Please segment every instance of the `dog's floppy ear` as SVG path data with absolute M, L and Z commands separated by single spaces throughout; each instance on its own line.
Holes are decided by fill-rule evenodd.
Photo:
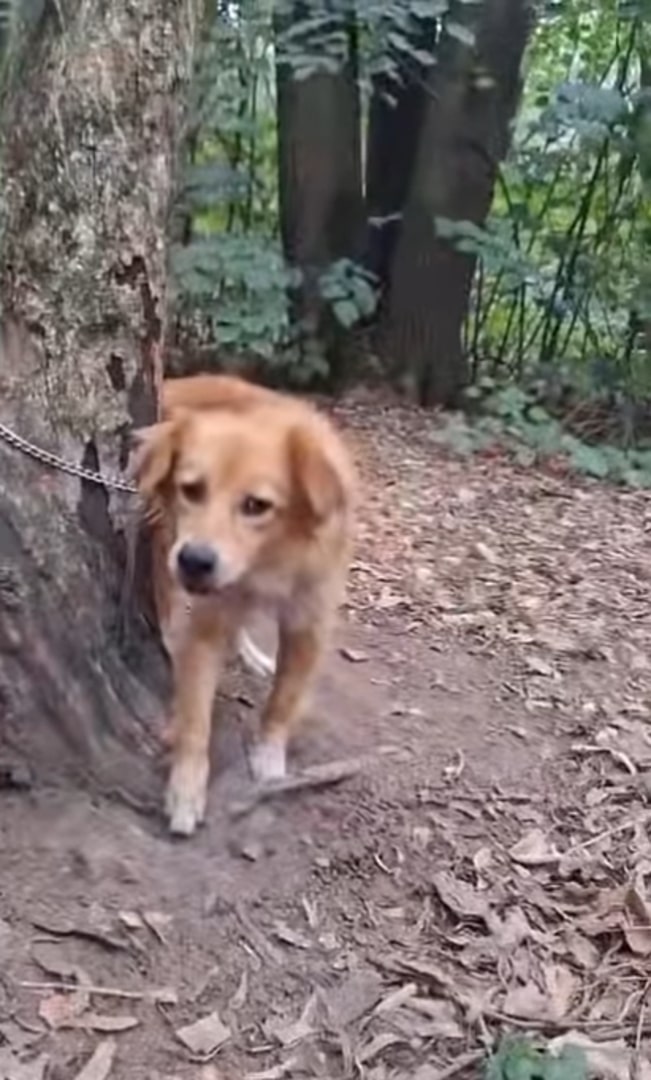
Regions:
M 345 508 L 346 500 L 346 484 L 336 465 L 336 461 L 328 455 L 316 433 L 307 425 L 300 425 L 293 428 L 289 435 L 290 460 L 295 481 L 301 497 L 313 517 L 319 521 L 325 520 L 332 514 Z
M 179 418 L 175 417 L 138 430 L 133 435 L 134 449 L 131 462 L 131 471 L 140 493 L 146 502 L 154 500 L 169 477 L 172 471 L 179 433 Z

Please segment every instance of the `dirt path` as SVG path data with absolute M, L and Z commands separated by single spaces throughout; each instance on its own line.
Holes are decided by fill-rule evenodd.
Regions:
M 357 439 L 369 486 L 346 618 L 308 728 L 296 749 L 295 766 L 368 755 L 359 774 L 335 787 L 284 796 L 237 818 L 230 811 L 250 791 L 244 750 L 262 687 L 234 671 L 225 687 L 209 822 L 193 842 L 171 844 L 158 820 L 139 817 L 123 807 L 55 789 L 1 795 L 0 833 L 0 1078 L 74 1077 L 104 1038 L 114 1078 L 370 1077 L 437 1077 L 478 1075 L 479 1057 L 502 1030 L 532 1030 L 553 1037 L 575 1029 L 587 1040 L 625 1039 L 615 1053 L 625 1069 L 636 1047 L 644 1066 L 651 923 L 644 876 L 651 872 L 649 703 L 651 699 L 648 498 L 575 482 L 562 475 L 521 472 L 500 459 L 448 459 L 433 440 L 434 425 L 406 410 L 372 401 L 348 402 L 341 417 Z M 20 985 L 69 977 L 71 963 L 95 986 L 142 992 L 147 999 L 55 994 Z M 174 1032 L 215 1012 L 204 1045 L 224 1043 L 208 1065 L 188 1050 Z M 130 1031 L 118 1032 L 119 1016 L 139 1021 Z M 150 1000 L 161 987 L 169 990 L 165 1002 Z

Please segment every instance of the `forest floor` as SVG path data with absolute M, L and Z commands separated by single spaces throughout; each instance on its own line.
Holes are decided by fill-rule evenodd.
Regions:
M 525 471 L 499 456 L 453 457 L 435 441 L 436 421 L 410 409 L 359 395 L 336 410 L 358 446 L 367 492 L 346 612 L 310 721 L 296 746 L 293 768 L 355 759 L 360 771 L 338 784 L 281 796 L 241 811 L 250 786 L 243 747 L 264 687 L 236 669 L 223 690 L 208 825 L 191 841 L 171 842 L 161 821 L 82 793 L 43 785 L 0 794 L 0 1076 L 12 1080 L 172 1080 L 280 1080 L 284 1077 L 442 1080 L 483 1076 L 483 1060 L 504 1031 L 584 1046 L 595 1077 L 650 1080 L 651 1062 L 651 876 L 651 498 L 571 477 L 561 466 Z M 77 984 L 75 994 L 55 991 L 61 980 Z

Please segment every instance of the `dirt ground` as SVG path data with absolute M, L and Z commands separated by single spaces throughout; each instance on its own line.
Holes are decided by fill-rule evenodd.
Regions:
M 645 891 L 651 868 L 651 737 L 650 498 L 567 476 L 561 462 L 539 471 L 517 469 L 499 455 L 464 459 L 448 455 L 436 440 L 436 421 L 403 407 L 360 396 L 337 409 L 358 447 L 367 489 L 346 612 L 310 721 L 296 746 L 293 769 L 334 761 L 358 762 L 358 773 L 338 783 L 245 807 L 251 789 L 244 748 L 264 686 L 234 670 L 223 692 L 208 824 L 192 841 L 171 842 L 161 821 L 75 791 L 41 788 L 0 793 L 0 1077 L 10 1080 L 170 1079 L 280 1080 L 285 1077 L 445 1080 L 482 1076 L 482 1060 L 505 1031 L 583 1044 L 596 1077 L 650 1078 L 651 901 Z

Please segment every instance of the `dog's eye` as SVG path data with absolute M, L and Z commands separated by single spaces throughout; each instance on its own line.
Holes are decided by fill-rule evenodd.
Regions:
M 198 503 L 204 500 L 206 493 L 206 486 L 204 480 L 198 480 L 181 483 L 179 489 L 182 496 L 186 501 L 193 503 Z
M 246 495 L 242 501 L 241 506 L 241 511 L 244 516 L 251 517 L 260 517 L 266 514 L 274 507 L 270 500 L 250 495 Z

